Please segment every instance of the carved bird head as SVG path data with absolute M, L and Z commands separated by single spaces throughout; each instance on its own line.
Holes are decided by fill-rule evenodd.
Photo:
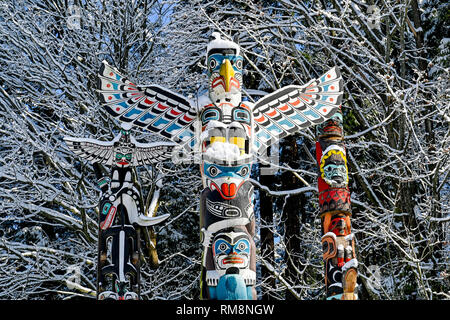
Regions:
M 240 54 L 240 49 L 238 44 L 230 40 L 222 39 L 219 33 L 213 31 L 212 35 L 212 39 L 209 43 L 207 49 L 207 62 L 209 82 L 209 96 L 212 102 L 219 106 L 222 104 L 236 106 L 241 102 L 242 72 L 243 62 L 243 58 Z

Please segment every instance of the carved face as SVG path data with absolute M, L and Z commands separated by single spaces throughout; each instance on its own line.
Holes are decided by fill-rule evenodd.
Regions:
M 208 161 L 203 161 L 202 168 L 202 173 L 207 187 L 208 187 L 212 190 L 217 190 L 223 199 L 229 200 L 235 198 L 241 186 L 250 176 L 251 164 L 245 164 L 234 166 L 219 165 Z
M 208 112 L 202 112 L 202 118 L 211 117 L 205 120 L 201 139 L 203 148 L 201 171 L 203 180 L 203 184 L 211 190 L 217 190 L 222 198 L 227 200 L 234 199 L 243 183 L 250 177 L 251 161 L 251 155 L 249 155 L 249 139 L 245 125 L 236 121 L 226 124 L 212 117 L 220 112 L 217 108 L 207 108 Z
M 130 141 L 130 133 L 131 125 L 127 123 L 122 123 L 121 125 L 120 136 L 119 141 L 115 142 L 114 147 L 114 157 L 115 165 L 121 168 L 126 168 L 132 163 L 134 150 L 133 145 Z
M 209 105 L 204 107 L 201 113 L 201 118 L 202 126 L 206 126 L 210 121 L 219 121 L 228 124 L 235 122 L 243 125 L 252 126 L 252 118 L 251 109 L 247 106 L 243 104 L 239 106 L 235 107 L 225 104 L 218 107 L 214 105 Z
M 203 108 L 200 116 L 202 125 L 202 134 L 201 138 L 202 146 L 202 151 L 206 152 L 208 148 L 218 142 L 225 144 L 232 144 L 238 146 L 240 156 L 249 155 L 251 151 L 250 149 L 252 138 L 252 115 L 248 106 L 242 104 L 238 107 L 230 108 L 227 106 L 218 107 L 214 105 L 210 105 Z M 229 156 L 230 150 L 224 153 L 215 151 L 212 155 L 215 158 L 221 159 L 219 155 Z M 216 149 L 226 147 L 225 145 L 215 147 Z M 223 160 L 227 160 L 226 156 Z
M 207 63 L 209 82 L 209 96 L 212 102 L 219 106 L 222 103 L 229 103 L 234 106 L 237 106 L 241 101 L 242 74 L 243 60 L 242 56 L 239 55 L 239 48 L 237 44 L 232 41 L 221 39 L 219 33 L 213 33 L 214 40 L 211 41 L 208 46 L 207 57 Z
M 114 149 L 115 157 L 115 164 L 119 167 L 123 168 L 128 167 L 131 163 L 133 154 L 132 153 L 132 149 L 127 147 L 120 147 L 120 146 Z
M 341 137 L 343 133 L 342 130 L 343 117 L 341 111 L 337 111 L 332 117 L 321 124 L 317 125 L 316 128 L 316 132 L 317 136 L 322 137 L 330 136 Z
M 320 168 L 321 176 L 327 184 L 333 187 L 346 187 L 348 183 L 348 174 L 347 161 L 346 156 L 343 149 L 337 146 L 331 146 L 325 150 L 324 154 L 321 159 Z
M 236 267 L 239 269 L 243 269 L 249 267 L 250 253 L 250 241 L 248 235 L 243 232 L 230 232 L 228 233 L 220 233 L 214 237 L 212 249 L 213 249 L 213 256 L 216 269 L 223 270 L 232 267 Z
M 335 235 L 340 236 L 344 236 L 348 235 L 347 229 L 346 226 L 346 221 L 345 217 L 341 216 L 339 216 L 331 220 L 329 228 L 329 231 L 335 233 Z

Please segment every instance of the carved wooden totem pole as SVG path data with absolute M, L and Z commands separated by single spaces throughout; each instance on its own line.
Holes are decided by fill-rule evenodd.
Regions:
M 319 170 L 318 184 L 319 198 L 319 208 L 322 221 L 322 229 L 323 235 L 322 239 L 323 255 L 325 267 L 325 280 L 328 299 L 356 300 L 357 296 L 356 292 L 357 264 L 355 253 L 355 246 L 350 222 L 351 208 L 350 192 L 348 186 L 348 171 L 346 151 L 343 141 L 343 117 L 340 109 L 328 120 L 317 127 L 316 157 Z
M 201 278 L 201 299 L 256 299 L 255 284 L 256 280 L 255 249 L 254 239 L 255 223 L 253 208 L 253 187 L 249 180 L 252 164 L 259 155 L 264 155 L 270 144 L 288 135 L 324 122 L 338 112 L 342 97 L 342 81 L 338 70 L 334 67 L 321 77 L 302 86 L 292 85 L 282 88 L 266 96 L 255 103 L 244 102 L 241 95 L 243 59 L 238 45 L 231 41 L 222 39 L 218 33 L 213 33 L 207 48 L 207 72 L 209 79 L 209 101 L 199 108 L 186 98 L 160 86 L 152 85 L 144 87 L 135 85 L 105 62 L 101 70 L 100 90 L 106 110 L 118 120 L 142 127 L 166 137 L 179 144 L 180 151 L 200 154 L 200 168 L 204 189 L 200 196 L 200 220 L 201 240 L 203 247 Z
M 141 190 L 133 171 L 133 167 L 149 164 L 154 164 L 170 158 L 174 144 L 170 142 L 160 142 L 145 144 L 137 142 L 130 134 L 131 127 L 127 124 L 123 124 L 120 133 L 111 141 L 101 141 L 93 139 L 66 137 L 64 139 L 69 148 L 78 156 L 93 163 L 99 163 L 110 166 L 112 169 L 110 177 L 104 177 L 98 182 L 102 192 L 99 207 L 99 226 L 98 249 L 97 282 L 97 299 L 102 300 L 106 299 L 121 300 L 136 300 L 140 298 L 140 250 L 141 229 L 161 222 L 167 218 L 168 214 L 156 217 L 152 217 L 145 214 Z

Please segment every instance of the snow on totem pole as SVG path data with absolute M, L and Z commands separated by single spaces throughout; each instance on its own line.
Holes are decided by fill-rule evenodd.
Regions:
M 120 132 L 112 141 L 101 141 L 93 139 L 68 137 L 63 138 L 69 148 L 78 156 L 93 163 L 100 163 L 111 167 L 111 176 L 100 179 L 99 183 L 102 193 L 99 206 L 99 228 L 97 278 L 97 299 L 102 300 L 106 299 L 119 300 L 136 300 L 140 298 L 140 238 L 141 227 L 148 227 L 159 223 L 168 218 L 169 214 L 153 217 L 145 214 L 140 186 L 134 176 L 133 167 L 142 165 L 153 164 L 169 159 L 175 144 L 171 142 L 159 142 L 146 144 L 137 142 L 130 134 L 131 125 L 123 123 Z
M 168 138 L 179 145 L 176 154 L 193 155 L 200 154 L 200 168 L 204 189 L 200 196 L 200 220 L 201 240 L 203 247 L 201 279 L 201 298 L 227 300 L 256 299 L 256 251 L 254 242 L 255 222 L 253 207 L 253 187 L 249 180 L 252 165 L 259 156 L 264 156 L 270 144 L 288 135 L 324 122 L 334 116 L 339 110 L 342 98 L 342 81 L 338 68 L 333 68 L 318 79 L 312 80 L 303 86 L 289 85 L 266 96 L 255 103 L 243 102 L 241 97 L 243 60 L 238 44 L 221 38 L 219 33 L 214 32 L 207 48 L 207 63 L 209 82 L 208 101 L 199 108 L 187 98 L 157 85 L 137 86 L 104 62 L 101 72 L 101 92 L 106 110 L 120 121 L 139 126 Z
M 202 131 L 200 140 L 202 156 L 201 171 L 204 189 L 200 198 L 200 225 L 204 250 L 202 260 L 201 285 L 201 298 L 206 299 L 233 300 L 256 300 L 256 285 L 256 247 L 253 239 L 255 234 L 255 221 L 253 209 L 253 187 L 250 181 L 251 165 L 253 160 L 251 146 L 253 124 L 250 105 L 242 102 L 241 96 L 243 60 L 237 43 L 220 39 L 218 35 L 214 34 L 215 38 L 207 46 L 207 62 L 209 82 L 209 93 L 210 103 L 203 107 L 200 113 L 200 118 Z

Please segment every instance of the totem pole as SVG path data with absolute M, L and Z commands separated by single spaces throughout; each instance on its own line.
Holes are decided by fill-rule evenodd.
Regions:
M 316 155 L 319 172 L 318 180 L 319 202 L 319 210 L 321 215 L 323 236 L 322 240 L 323 256 L 325 267 L 325 280 L 327 295 L 327 299 L 355 300 L 357 296 L 356 292 L 357 264 L 355 253 L 355 245 L 350 223 L 351 209 L 350 192 L 348 186 L 348 171 L 346 151 L 343 141 L 343 117 L 340 109 L 331 118 L 316 127 L 317 140 L 316 145 Z
M 201 299 L 238 300 L 256 300 L 256 264 L 254 236 L 255 232 L 255 220 L 253 210 L 253 186 L 249 180 L 253 161 L 252 150 L 253 123 L 251 106 L 242 101 L 241 96 L 243 59 L 238 45 L 230 41 L 221 40 L 217 34 L 207 46 L 207 62 L 209 82 L 209 93 L 210 103 L 203 107 L 200 113 L 200 118 L 202 131 L 200 140 L 202 157 L 201 172 L 204 189 L 200 198 L 200 225 L 204 250 L 202 260 Z
M 69 148 L 78 156 L 93 163 L 99 163 L 113 167 L 110 177 L 103 177 L 98 184 L 102 192 L 99 207 L 98 265 L 97 266 L 97 299 L 128 300 L 136 300 L 140 298 L 140 246 L 142 229 L 159 223 L 165 220 L 170 214 L 153 217 L 145 214 L 141 190 L 134 173 L 133 167 L 149 164 L 154 164 L 170 158 L 174 143 L 170 142 L 159 142 L 146 144 L 137 142 L 130 133 L 131 126 L 127 124 L 122 124 L 120 132 L 112 141 L 101 141 L 93 139 L 66 137 L 64 139 Z
M 179 151 L 195 154 L 200 152 L 200 168 L 204 189 L 200 196 L 200 220 L 201 240 L 203 247 L 201 278 L 201 299 L 255 299 L 256 265 L 254 237 L 255 221 L 253 210 L 253 186 L 249 180 L 252 164 L 258 156 L 264 156 L 270 144 L 288 135 L 325 121 L 338 112 L 342 97 L 342 81 L 337 67 L 332 69 L 318 79 L 312 80 L 303 86 L 291 85 L 278 90 L 253 103 L 242 101 L 241 91 L 243 83 L 242 74 L 243 61 L 238 44 L 221 38 L 219 33 L 213 33 L 206 53 L 209 95 L 209 101 L 197 109 L 196 105 L 187 99 L 167 89 L 154 85 L 144 87 L 135 85 L 104 62 L 101 71 L 100 93 L 111 88 L 115 91 L 103 95 L 103 102 L 107 111 L 117 119 L 142 127 L 166 137 L 179 144 Z

